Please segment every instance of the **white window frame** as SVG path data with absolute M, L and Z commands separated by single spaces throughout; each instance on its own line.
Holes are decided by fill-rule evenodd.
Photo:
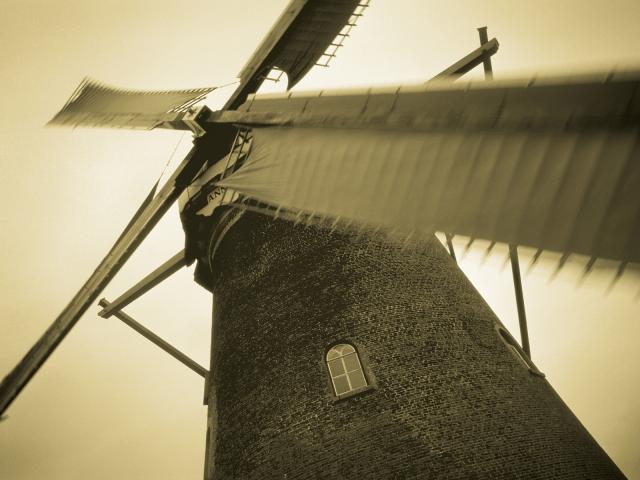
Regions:
M 328 351 L 325 357 L 325 361 L 333 388 L 333 392 L 336 397 L 342 397 L 364 389 L 370 386 L 369 381 L 366 375 L 359 355 L 355 347 L 348 343 L 341 343 L 332 346 Z M 349 390 L 338 393 L 336 386 L 336 379 L 345 377 L 349 386 Z M 329 363 L 339 359 L 341 362 L 343 373 L 334 375 L 331 370 Z M 364 385 L 354 387 L 352 381 L 353 373 L 361 372 L 364 381 Z M 352 355 L 355 357 L 358 368 L 350 370 L 347 369 L 345 358 Z

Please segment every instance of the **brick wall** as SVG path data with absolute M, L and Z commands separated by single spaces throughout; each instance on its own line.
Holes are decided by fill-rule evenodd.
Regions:
M 549 479 L 624 478 L 543 377 L 534 374 L 508 349 L 496 330 L 497 318 L 435 239 L 411 245 L 405 251 L 383 234 L 358 238 L 248 213 L 228 233 L 215 255 L 212 281 L 215 320 L 211 366 L 210 417 L 215 420 L 214 446 L 208 449 L 209 477 L 217 479 L 415 478 L 486 479 L 536 478 Z M 336 402 L 324 359 L 328 347 L 338 341 L 349 341 L 357 348 L 374 389 Z

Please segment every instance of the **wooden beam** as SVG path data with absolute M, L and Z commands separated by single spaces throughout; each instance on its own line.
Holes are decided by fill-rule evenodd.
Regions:
M 112 314 L 116 317 L 166 352 L 195 372 L 205 378 L 207 377 L 208 371 L 203 367 L 160 337 L 145 327 L 121 310 L 116 310 Z M 105 299 L 101 299 L 98 304 L 105 309 L 111 309 L 112 304 Z
M 522 348 L 530 359 L 531 355 L 526 316 L 525 306 L 524 302 L 517 246 L 509 244 L 509 254 L 511 263 L 517 307 Z M 492 65 L 490 55 L 484 59 L 483 63 L 486 80 L 493 80 L 493 75 Z M 480 27 L 478 29 L 481 46 L 485 46 L 488 42 L 487 27 Z
M 517 246 L 513 245 L 509 245 L 509 252 L 512 270 L 518 315 L 522 349 L 523 349 L 530 359 L 531 355 L 529 340 L 526 316 L 521 279 L 518 255 L 517 250 Z
M 282 39 L 284 35 L 291 26 L 309 0 L 291 0 L 285 8 L 270 30 L 256 49 L 248 61 L 246 62 L 238 76 L 243 83 L 247 83 L 259 70 L 276 46 Z
M 491 55 L 486 55 L 483 59 L 483 64 L 485 75 L 485 79 L 489 80 L 493 79 L 493 73 L 491 59 Z M 479 35 L 481 46 L 481 48 L 485 47 L 489 43 L 487 31 L 487 26 L 478 28 Z
M 100 317 L 107 318 L 114 314 L 117 310 L 120 310 L 132 302 L 179 270 L 187 264 L 186 258 L 184 249 L 168 260 L 159 267 L 145 277 L 139 282 L 129 289 L 115 300 L 106 308 L 99 312 Z
M 244 102 L 248 94 L 253 93 L 258 90 L 263 80 L 260 69 L 265 68 L 265 62 L 269 56 L 276 47 L 293 23 L 309 0 L 291 0 L 278 19 L 244 66 L 239 74 L 240 80 L 240 84 L 232 94 L 225 104 L 222 110 L 234 109 Z
M 449 79 L 461 76 L 482 63 L 485 64 L 485 73 L 486 71 L 486 62 L 489 62 L 489 67 L 491 64 L 491 56 L 495 54 L 498 51 L 499 43 L 494 37 L 492 40 L 486 42 L 463 58 L 447 68 L 432 78 L 428 81 Z
M 234 132 L 233 128 L 221 129 L 194 140 L 194 146 L 166 183 L 154 197 L 146 200 L 104 259 L 62 312 L 10 373 L 5 377 L 0 385 L 0 415 L 4 412 L 24 387 L 66 336 L 88 308 L 95 300 L 183 191 L 206 161 L 221 158 L 229 150 L 228 137 Z

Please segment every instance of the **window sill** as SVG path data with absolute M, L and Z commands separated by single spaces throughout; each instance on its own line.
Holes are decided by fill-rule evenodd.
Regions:
M 332 397 L 334 403 L 371 391 L 376 389 L 376 385 L 367 385 L 365 386 L 340 395 Z

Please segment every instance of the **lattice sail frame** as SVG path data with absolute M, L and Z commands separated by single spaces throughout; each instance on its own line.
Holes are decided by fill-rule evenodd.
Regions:
M 316 66 L 329 67 L 330 64 L 337 55 L 338 50 L 343 46 L 346 39 L 350 34 L 353 28 L 356 27 L 358 22 L 363 15 L 365 11 L 369 6 L 370 0 L 362 0 L 357 6 L 351 15 L 347 23 L 321 56 L 315 63 Z
M 217 87 L 182 90 L 149 91 L 124 89 L 107 85 L 86 77 L 80 84 L 60 111 L 48 123 L 49 125 L 121 128 L 150 130 L 158 127 L 197 130 L 193 133 L 200 134 L 204 133 L 191 124 L 198 110 L 193 107 Z

